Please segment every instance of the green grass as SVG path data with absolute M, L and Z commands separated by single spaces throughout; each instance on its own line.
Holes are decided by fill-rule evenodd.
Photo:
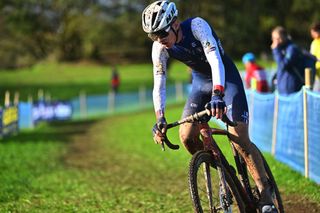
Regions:
M 21 101 L 27 101 L 30 95 L 35 101 L 38 97 L 38 91 L 43 90 L 46 96 L 48 94 L 53 100 L 67 100 L 78 96 L 81 91 L 84 91 L 88 94 L 104 94 L 108 93 L 110 89 L 111 67 L 109 66 L 83 62 L 74 64 L 66 63 L 43 62 L 28 68 L 24 68 L 16 70 L 0 70 L 0 103 L 4 102 L 4 95 L 7 90 L 11 93 L 11 100 L 13 100 L 13 96 L 15 92 L 19 92 Z M 138 91 L 141 85 L 150 90 L 153 86 L 152 64 L 150 60 L 150 64 L 143 64 L 121 65 L 117 66 L 121 80 L 120 92 Z M 187 70 L 186 66 L 179 62 L 173 61 L 168 72 L 168 84 L 172 84 L 176 81 L 185 82 L 189 82 L 190 74 Z M 241 61 L 236 61 L 236 66 L 241 70 L 245 69 Z M 270 67 L 270 62 L 259 61 L 263 66 Z
M 0 212 L 122 212 L 192 212 L 187 183 L 187 169 L 190 156 L 182 146 L 179 151 L 167 150 L 163 153 L 159 146 L 154 144 L 151 137 L 151 127 L 154 121 L 154 114 L 152 110 L 114 116 L 98 120 L 44 124 L 39 126 L 35 131 L 25 132 L 1 142 L 0 147 L 0 183 Z M 320 202 L 319 186 L 307 180 L 297 173 L 280 163 L 275 161 L 270 155 L 266 155 L 287 205 L 290 202 L 299 202 L 303 199 L 315 202 Z M 178 105 L 167 110 L 168 121 L 179 119 L 182 107 Z M 179 144 L 178 135 L 178 128 L 167 133 L 173 143 Z M 226 144 L 223 149 L 231 155 L 227 143 L 222 144 Z M 292 201 L 292 196 L 301 199 Z
M 12 96 L 15 92 L 19 92 L 21 100 L 27 101 L 29 95 L 36 99 L 37 99 L 39 89 L 43 90 L 46 94 L 50 94 L 52 99 L 70 99 L 79 95 L 80 91 L 84 91 L 88 94 L 106 94 L 110 89 L 111 67 L 89 63 L 67 64 L 60 64 L 44 62 L 31 67 L 13 71 L 14 70 L 0 70 L 0 101 L 3 103 L 5 91 L 10 91 Z M 138 91 L 141 86 L 151 89 L 153 85 L 152 64 L 121 65 L 117 66 L 121 80 L 121 85 L 118 92 Z M 182 63 L 174 63 L 169 71 L 169 84 L 175 81 L 181 81 L 186 82 L 189 78 L 186 68 Z
M 192 212 L 188 193 L 187 178 L 187 168 L 190 157 L 182 146 L 179 151 L 168 150 L 161 153 L 160 147 L 154 144 L 151 138 L 151 127 L 154 121 L 154 113 L 150 111 L 113 116 L 105 119 L 59 123 L 43 124 L 39 126 L 33 131 L 24 131 L 15 136 L 0 141 L 0 212 Z M 65 64 L 43 63 L 30 68 L 16 71 L 0 71 L 0 96 L 6 90 L 19 91 L 24 101 L 28 95 L 36 96 L 38 89 L 42 89 L 56 99 L 67 99 L 77 96 L 81 90 L 85 90 L 88 94 L 99 94 L 108 92 L 111 72 L 110 67 L 91 64 Z M 303 177 L 286 166 L 273 159 L 270 155 L 266 155 L 281 191 L 288 198 L 286 202 L 298 202 L 294 198 L 316 202 L 320 202 L 319 186 Z M 118 67 L 122 81 L 120 92 L 138 90 L 141 85 L 151 88 L 153 83 L 151 64 L 139 64 L 135 65 L 122 65 Z M 169 83 L 173 83 L 173 79 L 186 82 L 190 79 L 185 66 L 179 63 L 173 63 L 169 73 Z M 169 121 L 180 119 L 182 106 L 167 109 L 167 117 Z M 168 134 L 174 143 L 179 143 L 177 128 Z M 224 146 L 223 150 L 231 156 L 229 146 Z M 241 69 L 241 63 L 236 64 Z

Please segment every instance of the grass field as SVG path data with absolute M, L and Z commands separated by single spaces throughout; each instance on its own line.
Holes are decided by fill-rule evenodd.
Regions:
M 0 184 L 0 212 L 122 212 L 192 212 L 187 183 L 187 168 L 190 157 L 182 146 L 179 151 L 170 151 L 162 152 L 159 146 L 152 142 L 150 128 L 155 120 L 152 110 L 142 112 L 113 116 L 98 120 L 44 124 L 37 127 L 35 131 L 24 132 L 0 143 Z M 305 179 L 300 175 L 274 160 L 271 156 L 267 155 L 267 159 L 270 164 L 283 196 L 286 207 L 301 209 L 310 208 L 316 212 L 320 211 L 319 203 L 320 199 L 319 186 Z M 181 105 L 171 107 L 167 112 L 168 120 L 172 121 L 180 118 Z M 178 129 L 169 132 L 169 137 L 173 143 L 178 143 Z M 227 151 L 230 147 L 224 146 L 223 150 Z M 288 211 L 292 212 L 306 212 L 304 211 Z
M 187 185 L 187 168 L 190 157 L 182 147 L 180 151 L 169 151 L 163 152 L 152 142 L 150 130 L 155 118 L 151 109 L 147 111 L 107 117 L 96 120 L 74 121 L 60 123 L 40 124 L 35 130 L 22 132 L 15 136 L 0 141 L 0 212 L 144 212 L 192 212 Z M 26 100 L 28 95 L 36 96 L 38 89 L 49 92 L 54 99 L 68 99 L 78 95 L 81 90 L 85 90 L 89 94 L 99 94 L 108 92 L 111 72 L 110 67 L 87 63 L 77 64 L 65 64 L 43 63 L 30 68 L 16 71 L 0 71 L 0 91 L 2 96 L 6 90 L 21 92 L 22 100 Z M 320 212 L 320 187 L 285 166 L 275 161 L 270 155 L 266 155 L 280 187 L 287 208 L 298 210 L 288 212 L 303 212 L 306 208 L 312 212 Z M 138 65 L 122 65 L 118 67 L 122 81 L 120 92 L 136 90 L 143 84 L 148 88 L 152 87 L 152 76 L 151 65 L 140 64 Z M 169 73 L 169 83 L 173 83 L 173 79 L 185 82 L 189 80 L 189 75 L 184 65 L 173 63 Z M 179 119 L 182 106 L 178 105 L 167 110 L 168 121 Z M 174 143 L 178 143 L 177 129 L 168 134 Z M 223 148 L 229 153 L 227 145 Z
M 26 101 L 29 95 L 35 99 L 37 98 L 38 92 L 41 88 L 46 94 L 50 94 L 51 98 L 56 99 L 70 99 L 79 95 L 80 91 L 84 91 L 88 94 L 105 94 L 110 90 L 111 68 L 110 66 L 101 65 L 90 63 L 67 64 L 45 63 L 41 63 L 32 67 L 13 71 L 14 70 L 0 70 L 0 101 L 3 103 L 5 91 L 10 91 L 12 95 L 15 92 L 19 92 L 22 100 Z M 121 84 L 118 92 L 138 91 L 139 87 L 143 86 L 150 89 L 153 85 L 152 64 L 137 64 L 135 65 L 121 65 L 117 66 L 120 76 Z M 178 81 L 187 82 L 189 79 L 189 75 L 185 66 L 180 63 L 173 63 L 169 71 L 168 84 L 173 83 L 173 81 Z
M 20 92 L 20 100 L 27 101 L 29 95 L 35 99 L 37 99 L 39 89 L 43 90 L 45 94 L 50 94 L 52 99 L 68 100 L 78 96 L 80 91 L 84 91 L 88 94 L 106 94 L 110 88 L 111 66 L 101 65 L 86 62 L 74 64 L 70 64 L 64 63 L 60 64 L 51 62 L 43 62 L 31 67 L 17 70 L 0 70 L 0 103 L 3 103 L 5 91 L 9 91 L 12 97 L 15 92 Z M 151 62 L 148 64 L 143 64 L 121 65 L 117 66 L 121 80 L 121 85 L 118 92 L 138 91 L 139 87 L 143 86 L 149 89 L 152 88 L 153 83 L 152 68 Z M 170 67 L 168 76 L 168 84 L 174 83 L 174 81 L 189 82 L 189 74 L 185 65 L 184 65 L 179 62 L 174 61 Z M 243 65 L 240 60 L 236 64 L 239 69 L 243 71 Z M 270 62 L 260 62 L 267 67 L 271 66 Z

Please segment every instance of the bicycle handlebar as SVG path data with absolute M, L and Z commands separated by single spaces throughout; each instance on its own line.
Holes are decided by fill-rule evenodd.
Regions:
M 199 112 L 177 121 L 169 124 L 167 125 L 167 129 L 169 129 L 180 125 L 184 123 L 193 123 L 199 121 L 206 116 L 211 116 L 211 112 L 209 109 L 205 109 L 205 110 Z M 222 118 L 222 121 L 228 125 L 233 127 L 237 126 L 237 123 L 232 121 L 224 114 Z M 170 148 L 174 150 L 175 150 L 179 149 L 179 145 L 172 144 L 167 137 L 166 135 L 165 138 L 164 143 Z M 164 147 L 162 143 L 162 148 L 164 151 Z

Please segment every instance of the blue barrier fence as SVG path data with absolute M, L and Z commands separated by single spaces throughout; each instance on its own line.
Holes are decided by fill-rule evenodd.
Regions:
M 142 87 L 138 92 L 122 93 L 115 94 L 111 93 L 107 95 L 93 95 L 87 96 L 83 94 L 69 101 L 72 111 L 71 119 L 82 119 L 95 117 L 114 113 L 134 111 L 145 108 L 152 107 L 152 90 L 147 90 Z M 23 102 L 19 102 L 19 124 L 20 128 L 33 128 L 40 115 L 40 120 L 51 120 L 53 112 L 55 111 L 51 103 L 47 104 L 36 104 Z M 181 83 L 177 83 L 174 85 L 168 85 L 166 89 L 167 93 L 167 103 L 174 103 L 183 99 L 189 92 L 189 85 L 184 85 Z
M 320 183 L 320 95 L 318 92 L 317 94 L 307 91 L 308 112 L 307 119 L 309 131 L 308 130 L 309 148 L 308 146 L 309 154 L 309 172 L 310 178 L 314 180 L 318 183 Z
M 71 100 L 73 111 L 73 119 L 92 117 L 113 113 L 135 111 L 139 109 L 143 109 L 148 107 L 152 107 L 152 90 L 146 90 L 142 87 L 138 92 L 124 93 L 103 95 L 89 96 L 80 97 L 75 99 Z M 189 85 L 183 85 L 182 83 L 178 83 L 174 85 L 168 85 L 166 89 L 167 95 L 167 103 L 173 103 L 184 98 L 188 94 L 189 90 Z
M 319 93 L 312 92 L 303 88 L 300 92 L 287 96 L 281 96 L 276 93 L 272 94 L 261 94 L 251 91 L 247 91 L 247 96 L 251 118 L 249 128 L 251 139 L 258 147 L 264 151 L 273 153 L 278 160 L 285 163 L 297 171 L 305 175 L 320 184 L 320 128 L 319 124 L 320 118 L 320 97 Z M 307 115 L 306 119 L 303 118 Z

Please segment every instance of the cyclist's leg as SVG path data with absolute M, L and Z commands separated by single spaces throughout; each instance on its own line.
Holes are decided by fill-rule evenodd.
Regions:
M 232 141 L 235 147 L 245 160 L 248 167 L 249 171 L 255 182 L 260 192 L 261 196 L 261 202 L 266 203 L 270 203 L 272 202 L 265 170 L 264 168 L 262 159 L 260 154 L 252 143 L 249 138 L 248 131 L 248 124 L 241 122 L 237 122 L 238 124 L 236 128 L 230 127 L 229 130 L 230 134 L 230 138 Z
M 195 153 L 200 150 L 203 150 L 203 144 L 199 138 L 199 129 L 197 124 L 186 123 L 181 125 L 180 126 L 179 132 L 180 140 L 184 145 L 188 152 L 193 155 Z
M 240 78 L 239 73 L 233 72 L 235 68 L 229 67 L 232 71 L 226 71 L 225 95 L 224 99 L 226 103 L 228 109 L 227 114 L 229 118 L 234 121 L 237 121 L 238 125 L 235 127 L 229 127 L 230 137 L 236 148 L 245 160 L 248 166 L 249 171 L 255 182 L 261 194 L 261 203 L 272 204 L 272 202 L 269 190 L 269 186 L 266 174 L 261 156 L 258 151 L 255 147 L 250 140 L 248 130 L 248 120 L 249 116 L 247 103 L 245 94 L 243 86 L 239 78 Z
M 211 78 L 207 76 L 193 71 L 192 89 L 183 111 L 182 118 L 186 117 L 200 111 L 204 109 L 205 104 L 209 102 L 210 100 L 212 88 L 212 83 Z M 203 150 L 203 146 L 202 142 L 199 137 L 200 134 L 198 124 L 185 123 L 185 124 L 180 125 L 179 134 L 181 141 L 189 152 L 189 153 L 193 154 L 199 150 Z

